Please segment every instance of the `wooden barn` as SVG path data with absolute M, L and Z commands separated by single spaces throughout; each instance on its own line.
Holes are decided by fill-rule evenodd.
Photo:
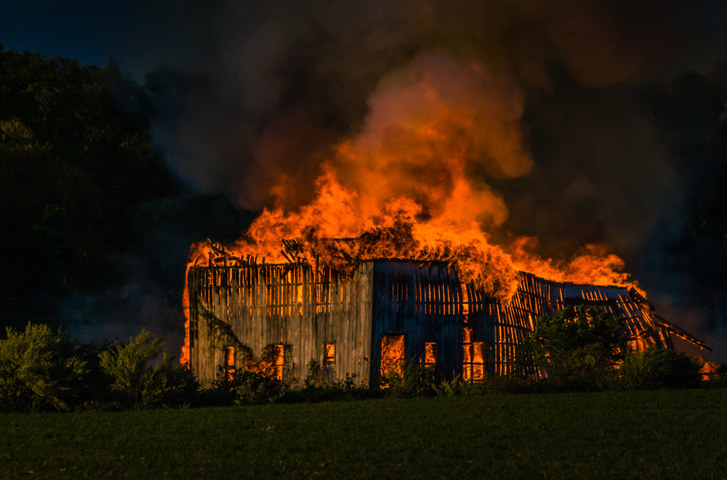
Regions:
M 512 364 L 515 347 L 531 331 L 540 315 L 574 304 L 594 304 L 624 319 L 623 325 L 634 346 L 641 349 L 651 345 L 673 348 L 674 337 L 680 337 L 702 348 L 702 342 L 655 314 L 649 304 L 635 292 L 621 287 L 584 285 L 547 281 L 527 273 L 521 273 L 518 291 L 509 303 L 500 303 L 469 284 L 463 285 L 445 263 L 395 260 L 372 260 L 362 262 L 349 274 L 326 268 L 313 268 L 306 263 L 264 264 L 237 261 L 235 265 L 191 267 L 188 272 L 190 365 L 202 384 L 210 384 L 221 370 L 233 371 L 252 359 L 266 357 L 276 377 L 286 382 L 304 381 L 311 361 L 317 362 L 334 381 L 352 378 L 358 385 L 377 386 L 382 375 L 397 367 L 401 359 L 413 359 L 433 367 L 445 378 L 461 377 L 474 381 L 481 379 L 486 372 L 508 374 Z

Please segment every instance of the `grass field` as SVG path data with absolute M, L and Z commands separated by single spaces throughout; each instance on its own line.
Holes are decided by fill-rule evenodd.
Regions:
M 727 478 L 727 388 L 674 391 L 581 393 L 420 398 L 405 400 L 384 399 L 326 403 L 102 413 L 48 414 L 0 414 L 0 478 L 171 478 L 175 479 L 276 478 L 675 478 L 694 479 Z

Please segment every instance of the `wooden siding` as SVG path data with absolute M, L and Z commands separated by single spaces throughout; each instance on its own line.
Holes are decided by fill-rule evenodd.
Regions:
M 381 337 L 387 334 L 406 334 L 406 356 L 408 360 L 423 362 L 426 342 L 437 342 L 437 355 L 436 370 L 447 379 L 461 373 L 462 355 L 462 305 L 460 284 L 455 274 L 449 271 L 444 263 L 428 263 L 423 265 L 404 261 L 379 261 L 374 263 L 373 274 L 373 305 L 371 369 L 370 376 L 374 385 L 378 381 L 381 356 Z
M 621 318 L 625 336 L 631 338 L 630 345 L 638 351 L 653 346 L 673 349 L 672 335 L 676 335 L 702 348 L 707 348 L 704 343 L 654 314 L 653 309 L 638 293 L 629 291 L 624 287 L 552 282 L 521 271 L 519 287 L 516 294 L 509 303 L 504 304 L 487 297 L 468 284 L 465 289 L 465 319 L 473 333 L 473 341 L 484 341 L 488 348 L 487 371 L 503 375 L 510 374 L 516 347 L 534 329 L 538 317 L 547 313 L 552 313 L 567 306 L 585 304 L 598 306 L 605 312 Z
M 193 370 L 202 384 L 211 384 L 224 360 L 224 347 L 234 345 L 238 367 L 246 349 L 258 357 L 270 345 L 286 345 L 285 379 L 303 382 L 310 359 L 324 364 L 326 344 L 335 344 L 335 362 L 330 367 L 334 380 L 343 380 L 350 374 L 357 383 L 373 386 L 379 382 L 381 335 L 406 335 L 407 359 L 423 360 L 426 342 L 437 342 L 437 369 L 444 378 L 463 374 L 463 328 L 471 329 L 471 342 L 483 342 L 486 347 L 485 371 L 503 375 L 512 373 L 512 364 L 517 347 L 534 328 L 538 317 L 570 305 L 583 304 L 597 305 L 605 311 L 622 318 L 624 331 L 636 349 L 654 346 L 673 348 L 672 335 L 679 336 L 703 348 L 708 348 L 702 342 L 655 314 L 646 300 L 622 287 L 585 285 L 547 281 L 527 273 L 521 273 L 519 288 L 510 302 L 502 303 L 489 297 L 471 284 L 463 285 L 444 263 L 436 262 L 422 264 L 410 261 L 378 260 L 362 262 L 351 275 L 325 269 L 315 269 L 303 264 L 215 266 L 190 268 L 188 279 L 190 306 L 190 359 Z
M 246 346 L 255 356 L 260 356 L 267 347 L 278 344 L 286 345 L 285 380 L 303 382 L 308 372 L 308 363 L 313 359 L 323 364 L 326 342 L 335 344 L 335 364 L 330 367 L 334 380 L 344 380 L 347 374 L 355 376 L 355 382 L 368 384 L 371 322 L 371 263 L 364 263 L 351 275 L 340 274 L 329 269 L 314 270 L 302 264 L 192 267 L 189 272 L 188 283 L 190 298 L 190 359 L 192 368 L 201 383 L 208 386 L 215 378 L 218 366 L 224 361 L 223 349 L 227 345 L 239 345 L 237 352 L 241 356 Z

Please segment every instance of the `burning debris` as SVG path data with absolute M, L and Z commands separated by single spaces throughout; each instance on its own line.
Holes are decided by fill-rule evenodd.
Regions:
M 672 336 L 682 337 L 703 348 L 703 343 L 655 315 L 638 286 L 624 270 L 624 262 L 602 245 L 586 245 L 580 255 L 549 259 L 536 254 L 537 239 L 507 236 L 503 226 L 509 213 L 502 196 L 488 184 L 488 179 L 501 181 L 523 177 L 533 168 L 521 122 L 525 97 L 508 77 L 492 73 L 480 62 L 461 62 L 444 51 L 433 51 L 415 58 L 410 64 L 384 76 L 368 100 L 369 111 L 358 131 L 337 143 L 316 164 L 317 179 L 312 194 L 302 195 L 283 171 L 269 188 L 272 208 L 265 208 L 240 240 L 225 247 L 208 242 L 192 246 L 184 303 L 188 315 L 187 338 L 181 362 L 190 364 L 203 382 L 210 382 L 225 347 L 239 345 L 258 351 L 276 345 L 292 363 L 284 365 L 298 378 L 305 378 L 304 368 L 310 360 L 325 361 L 330 351 L 326 345 L 335 345 L 335 379 L 354 374 L 367 385 L 394 369 L 407 354 L 430 361 L 448 378 L 458 373 L 477 381 L 487 372 L 509 374 L 516 347 L 533 328 L 537 317 L 574 303 L 591 303 L 625 319 L 625 332 L 635 347 L 672 346 Z M 510 241 L 499 245 L 493 233 Z
M 516 292 L 510 297 L 494 296 L 475 280 L 462 280 L 456 267 L 442 260 L 360 258 L 354 263 L 356 247 L 348 240 L 328 240 L 327 247 L 339 245 L 352 261 L 338 270 L 317 257 L 314 263 L 307 262 L 304 241 L 285 241 L 282 255 L 290 259 L 285 263 L 257 263 L 253 257 L 240 258 L 211 243 L 207 245 L 207 263 L 190 266 L 187 276 L 189 315 L 184 357 L 204 384 L 212 381 L 219 364 L 234 370 L 229 352 L 236 347 L 255 352 L 273 349 L 280 354 L 275 356 L 276 379 L 306 378 L 305 366 L 312 360 L 326 365 L 336 381 L 354 375 L 362 384 L 375 385 L 381 377 L 399 372 L 403 361 L 414 358 L 435 369 L 447 379 L 459 374 L 470 381 L 481 381 L 486 373 L 511 374 L 518 346 L 533 329 L 538 317 L 570 305 L 593 304 L 622 319 L 623 333 L 637 350 L 655 346 L 672 349 L 677 336 L 703 349 L 705 344 L 659 316 L 637 291 L 623 286 L 602 286 L 545 280 L 529 273 L 516 272 Z M 332 258 L 344 258 L 337 247 Z

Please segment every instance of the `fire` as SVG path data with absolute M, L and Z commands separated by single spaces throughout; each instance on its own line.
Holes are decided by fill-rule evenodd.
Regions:
M 406 358 L 405 335 L 383 335 L 381 341 L 381 358 L 380 375 L 384 377 L 392 375 L 402 375 L 402 368 Z
M 472 282 L 489 294 L 506 302 L 516 293 L 519 270 L 557 281 L 636 286 L 623 271 L 624 262 L 601 246 L 588 245 L 581 256 L 562 259 L 542 258 L 530 251 L 536 246 L 532 238 L 517 238 L 509 245 L 494 245 L 488 232 L 502 227 L 509 214 L 503 198 L 485 182 L 488 177 L 503 180 L 527 175 L 533 164 L 526 147 L 521 120 L 525 96 L 511 79 L 493 74 L 482 63 L 464 63 L 439 50 L 416 58 L 411 64 L 382 78 L 369 100 L 369 112 L 359 132 L 335 145 L 330 156 L 321 161 L 312 201 L 298 202 L 288 185 L 291 178 L 285 174 L 269 189 L 276 205 L 300 205 L 295 211 L 266 207 L 241 239 L 224 249 L 237 257 L 272 263 L 302 261 L 350 272 L 360 261 L 385 258 L 446 261 L 464 282 Z M 203 244 L 192 245 L 190 265 L 211 260 Z M 189 323 L 187 319 L 187 335 L 181 361 L 189 362 Z M 189 301 L 185 292 L 185 313 Z
M 185 335 L 180 357 L 180 364 L 185 365 L 190 365 L 190 305 L 189 292 L 187 280 L 189 269 L 195 265 L 209 260 L 209 250 L 203 247 L 203 243 L 192 244 L 190 251 L 190 258 L 185 271 L 185 286 L 183 294 L 183 311 L 185 319 L 184 327 L 185 331 Z

